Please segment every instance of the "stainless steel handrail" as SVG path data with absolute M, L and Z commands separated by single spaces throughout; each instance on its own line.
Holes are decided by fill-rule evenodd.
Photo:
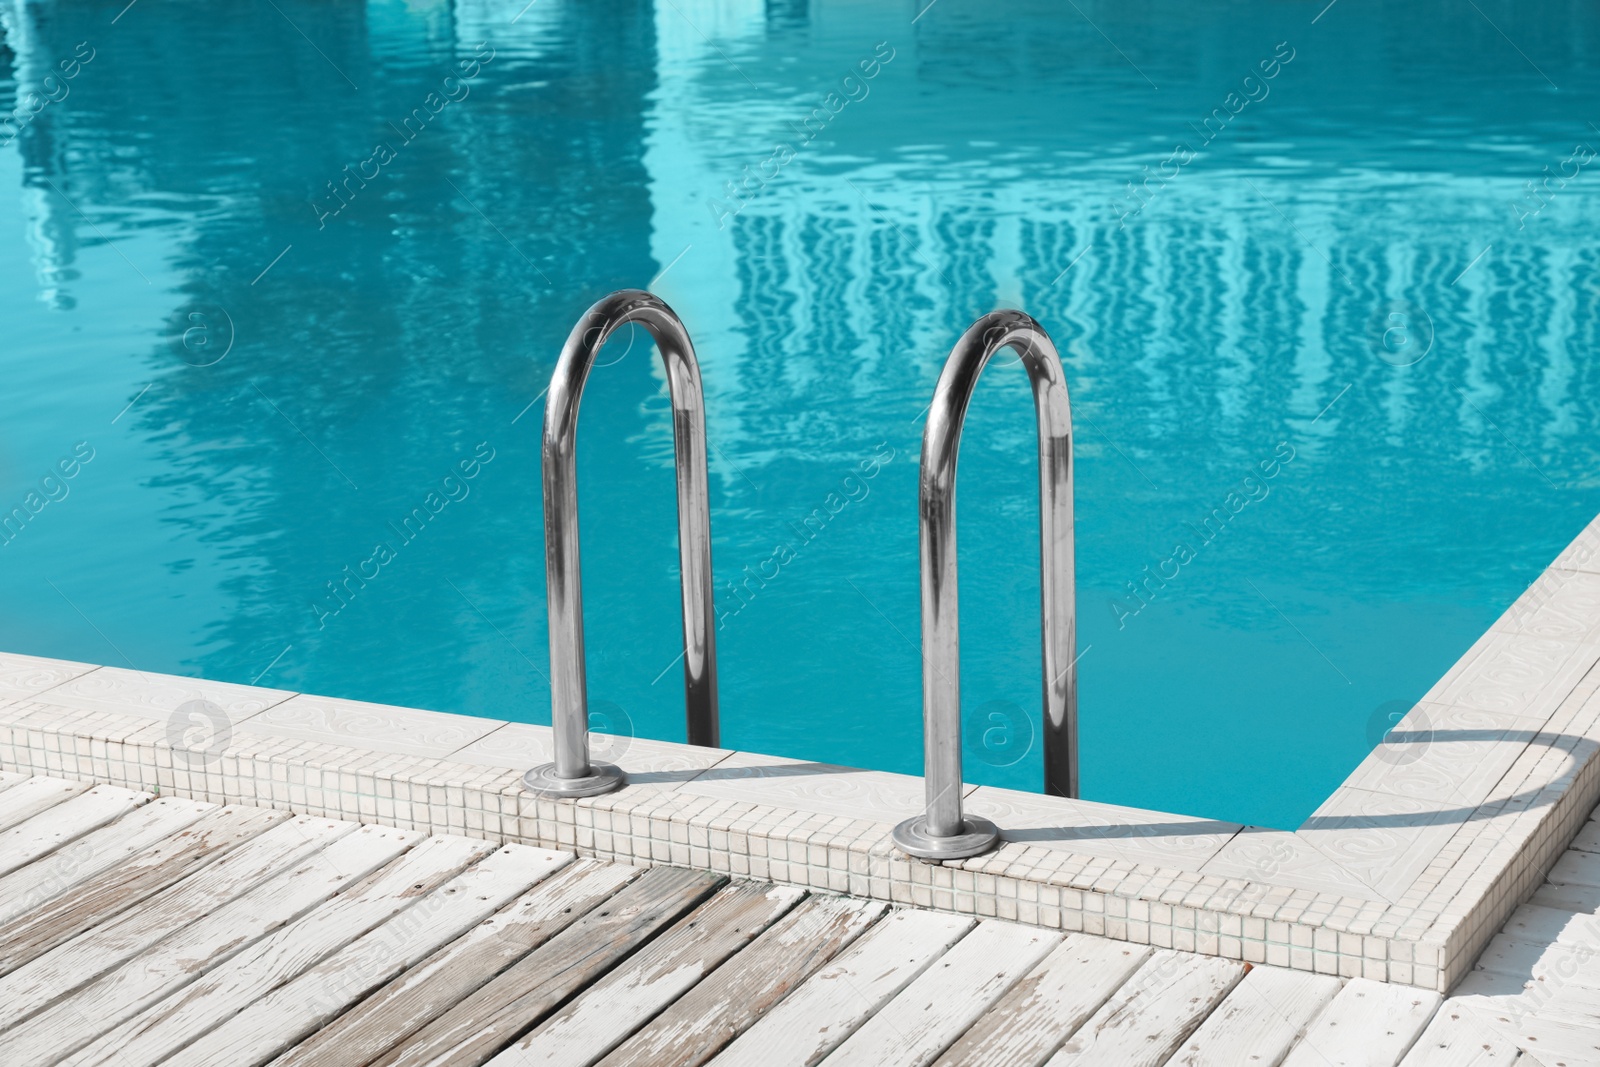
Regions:
M 700 375 L 691 340 L 679 317 L 660 298 L 641 290 L 621 290 L 596 302 L 571 332 L 561 352 L 548 391 L 542 445 L 554 761 L 526 772 L 523 786 L 541 794 L 571 797 L 598 795 L 620 787 L 625 777 L 618 767 L 590 762 L 576 480 L 576 434 L 579 405 L 585 381 L 600 349 L 617 328 L 635 322 L 651 334 L 664 362 L 673 412 L 679 527 L 687 731 L 690 744 L 716 746 L 719 732 L 704 400 Z
M 908 854 L 933 859 L 954 859 L 983 853 L 998 841 L 998 830 L 989 820 L 963 814 L 958 593 L 955 512 L 956 472 L 960 435 L 968 404 L 983 368 L 997 352 L 1009 346 L 1018 353 L 1029 375 L 1037 417 L 1040 488 L 1041 593 L 1045 791 L 1059 795 L 1078 795 L 1072 441 L 1069 396 L 1057 351 L 1044 328 L 1021 311 L 1001 310 L 979 318 L 956 343 L 940 375 L 925 425 L 920 471 L 919 506 L 926 812 L 895 827 L 895 844 Z

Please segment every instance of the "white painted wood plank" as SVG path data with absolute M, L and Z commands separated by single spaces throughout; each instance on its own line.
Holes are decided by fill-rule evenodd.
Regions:
M 1233 989 L 1170 1060 L 1171 1067 L 1236 1067 L 1240 1065 L 1275 1065 L 1304 1034 L 1313 1020 L 1337 994 L 1343 982 L 1336 977 L 1258 965 Z
M 752 943 L 669 1006 L 602 1061 L 602 1067 L 701 1067 L 730 1042 L 884 915 L 887 904 L 836 896 L 812 896 L 756 938 Z
M 1571 845 L 1570 849 L 1591 853 L 1600 853 L 1600 821 L 1592 818 L 1580 830 Z
M 534 1062 L 544 1067 L 581 1067 L 599 1060 L 805 898 L 805 892 L 793 887 L 741 882 L 728 885 L 534 1029 L 490 1061 L 492 1067 Z
M 265 936 L 115 1027 L 65 1062 L 63 1067 L 152 1067 L 382 923 L 409 908 L 495 848 L 490 842 L 449 835 L 430 836 L 378 871 L 319 904 L 301 918 Z
M 288 924 L 410 847 L 422 834 L 364 825 L 182 930 L 177 931 L 71 994 L 52 998 L 49 1006 L 0 1034 L 0 1063 L 15 1067 L 57 1063 L 131 1016 L 202 976 L 261 937 Z M 80 981 L 74 974 L 66 979 L 71 984 Z
M 511 1040 L 536 1025 L 708 899 L 727 880 L 718 874 L 671 866 L 656 866 L 645 871 L 617 894 L 514 963 L 376 1061 L 374 1067 L 468 1067 L 486 1062 Z
M 275 1061 L 272 1067 L 344 1067 L 372 1062 L 474 993 L 501 972 L 605 902 L 643 873 L 640 868 L 580 859 L 396 979 Z
M 100 785 L 45 810 L 0 835 L 0 875 L 10 874 L 82 836 L 111 822 L 154 798 L 154 794 Z
M 942 913 L 900 910 L 887 917 L 833 962 L 807 980 L 712 1061 L 715 1067 L 813 1067 L 977 924 L 973 918 Z
M 492 912 L 572 860 L 574 855 L 520 845 L 503 847 L 391 919 L 291 981 L 253 1003 L 165 1061 L 166 1067 L 251 1067 L 264 1063 L 311 1034 L 345 1009 L 488 917 Z
M 1363 978 L 1352 978 L 1316 1020 L 1284 1061 L 1283 1067 L 1395 1067 L 1427 1025 L 1442 999 L 1438 993 L 1402 985 L 1381 983 Z
M 3 791 L 26 780 L 29 776 L 18 772 L 0 771 L 0 791 Z
M 1547 881 L 1559 885 L 1577 885 L 1593 887 L 1600 887 L 1600 854 L 1578 851 L 1567 851 L 1559 858 L 1548 876 Z M 0 794 L 0 801 L 4 800 L 5 794 Z
M 1062 1045 L 1061 1049 L 1048 1062 L 1051 1067 L 1156 1067 L 1166 1060 L 1240 981 L 1246 965 L 1233 961 L 1160 949 Z
M 64 779 L 37 776 L 30 778 L 0 793 L 0 831 L 8 830 L 50 807 L 87 791 L 94 783 L 69 781 Z
M 1014 986 L 938 1060 L 939 1067 L 1036 1067 L 1044 1062 L 1118 990 L 1153 955 L 1150 947 L 1117 942 L 1097 937 L 1073 934 Z
M 35 907 L 30 912 L 0 926 L 0 975 L 7 975 L 71 941 L 118 921 L 135 907 L 144 916 L 159 915 L 185 896 L 185 888 L 208 868 L 271 829 L 295 821 L 288 813 L 229 805 L 206 815 L 194 824 L 137 853 L 120 864 L 74 887 L 72 892 Z M 77 970 L 84 982 L 98 972 Z M 304 832 L 284 831 L 303 841 Z M 16 1004 L 0 993 L 0 1003 Z M 349 830 L 354 826 L 329 823 Z
M 1513 1039 L 1490 1025 L 1473 1011 L 1460 1007 L 1446 1000 L 1410 1051 L 1401 1062 L 1402 1067 L 1509 1067 L 1519 1059 L 1519 1049 Z
M 1448 1001 L 1482 1013 L 1503 1010 L 1531 1010 L 1535 1006 L 1520 999 L 1535 983 L 1526 980 L 1481 970 L 1474 970 L 1466 975 L 1452 990 Z
M 932 1062 L 1014 984 L 1062 941 L 1061 934 L 994 920 L 982 922 L 848 1038 L 827 1059 L 828 1067 L 921 1067 Z
M 1588 971 L 1600 970 L 1600 961 L 1592 944 L 1533 941 L 1522 941 L 1499 933 L 1490 941 L 1475 964 L 1474 973 L 1487 972 L 1520 980 L 1541 980 L 1557 974 L 1563 979 Z
M 261 834 L 139 907 L 93 928 L 0 978 L 0 1003 L 7 1006 L 6 1016 L 0 1019 L 0 1032 L 175 933 L 186 930 L 212 912 L 287 869 L 294 869 L 304 858 L 356 830 L 355 824 L 301 816 Z M 69 911 L 59 918 L 71 921 Z
M 1531 1050 L 1540 1063 L 1555 1067 L 1592 1067 L 1600 1062 L 1600 1026 L 1563 1019 L 1548 1018 L 1537 1014 L 1518 1018 L 1509 1032 L 1515 1036 L 1520 1047 Z
M 1528 902 L 1533 905 L 1588 914 L 1600 914 L 1600 887 L 1575 885 L 1567 886 L 1556 885 L 1546 882 L 1538 888 Z
M 1579 971 L 1563 982 L 1559 973 L 1544 983 L 1533 983 L 1539 991 L 1523 998 L 1534 1002 L 1527 1005 L 1528 1010 L 1553 1017 L 1564 1017 L 1600 1028 L 1600 959 L 1595 958 L 1593 946 L 1589 946 L 1591 954 Z
M 124 862 L 147 847 L 192 824 L 217 807 L 213 804 L 177 797 L 162 797 L 130 812 L 112 824 L 98 829 L 0 879 L 0 924 L 32 910 L 78 886 L 98 874 Z
M 1501 934 L 1513 940 L 1543 942 L 1559 942 L 1600 944 L 1600 918 L 1570 910 L 1531 904 L 1524 904 L 1516 910 L 1501 929 Z

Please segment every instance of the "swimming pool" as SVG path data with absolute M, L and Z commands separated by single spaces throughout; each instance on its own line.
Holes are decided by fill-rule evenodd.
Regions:
M 1593 162 L 1596 15 L 1553 4 L 1231 4 L 1203 15 L 1182 4 L 613 2 L 5 4 L 0 219 L 8 411 L 0 435 L 2 649 L 537 722 L 549 722 L 538 466 L 540 399 L 561 341 L 583 308 L 610 289 L 647 284 L 679 311 L 697 342 L 707 393 L 724 745 L 915 774 L 921 771 L 915 494 L 921 413 L 950 344 L 977 314 L 1008 303 L 1035 314 L 1061 346 L 1078 429 L 1078 590 L 1083 792 L 1099 800 L 1282 827 L 1296 826 L 1595 512 L 1600 268 Z M 659 363 L 619 335 L 588 384 L 579 448 L 590 696 L 645 737 L 682 738 L 671 429 Z M 1019 366 L 987 374 L 964 435 L 960 516 L 969 780 L 1037 786 L 1037 518 L 1031 404 Z

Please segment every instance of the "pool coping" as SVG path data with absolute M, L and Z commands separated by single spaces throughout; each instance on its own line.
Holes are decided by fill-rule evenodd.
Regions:
M 574 801 L 535 797 L 520 788 L 521 772 L 550 758 L 551 731 L 544 727 L 0 652 L 0 769 L 73 777 L 206 800 L 571 850 L 604 860 L 678 864 L 910 905 L 987 916 L 1264 964 L 1448 990 L 1519 903 L 1531 893 L 1600 799 L 1600 523 L 1599 517 L 1582 532 L 1297 831 L 1282 831 L 986 787 L 966 786 L 967 809 L 996 821 L 1006 840 L 991 854 L 936 865 L 893 850 L 891 827 L 922 809 L 922 778 L 734 751 L 596 734 L 595 753 L 628 771 L 629 783 L 616 793 Z

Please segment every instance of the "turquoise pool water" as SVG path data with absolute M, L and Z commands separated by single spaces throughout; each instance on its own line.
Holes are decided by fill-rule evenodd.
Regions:
M 428 3 L 257 0 L 1 3 L 0 99 L 13 118 L 0 131 L 0 350 L 9 401 L 0 429 L 0 510 L 24 509 L 0 540 L 0 648 L 535 722 L 549 721 L 537 443 L 542 393 L 563 335 L 588 303 L 612 288 L 649 285 L 682 313 L 700 349 L 708 402 L 725 744 L 916 774 L 920 747 L 915 490 L 921 414 L 949 345 L 978 313 L 1012 304 L 1038 316 L 1061 345 L 1077 420 L 1082 775 L 1090 798 L 1278 826 L 1296 826 L 1598 509 L 1600 274 L 1596 13 L 1557 3 L 1153 3 L 510 0 Z M 620 336 L 587 388 L 580 457 L 591 695 L 647 737 L 682 737 L 669 409 L 654 354 Z M 1036 788 L 1037 524 L 1030 401 L 1018 366 L 987 375 L 964 436 L 960 527 L 969 779 Z

